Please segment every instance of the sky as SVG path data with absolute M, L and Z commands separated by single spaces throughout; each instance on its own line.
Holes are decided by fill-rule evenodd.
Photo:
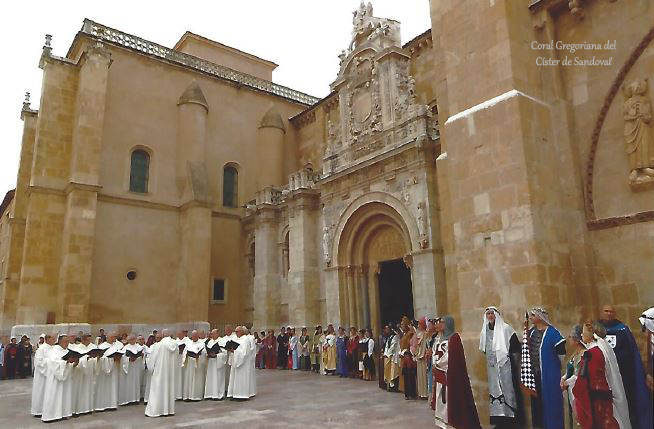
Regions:
M 30 92 L 32 109 L 39 109 L 42 74 L 38 64 L 46 34 L 52 34 L 53 55 L 65 56 L 75 35 L 80 29 L 85 18 L 172 48 L 186 30 L 280 64 L 273 74 L 273 82 L 322 98 L 329 94 L 329 85 L 336 77 L 338 70 L 338 53 L 349 45 L 352 26 L 352 13 L 359 5 L 359 0 L 242 0 L 235 1 L 215 0 L 156 1 L 146 0 L 132 1 L 114 0 L 110 2 L 66 0 L 52 1 L 34 0 L 29 2 L 6 2 L 0 20 L 0 40 L 4 40 L 0 81 L 0 125 L 0 201 L 8 190 L 15 187 L 23 125 L 19 115 L 25 92 Z M 430 28 L 429 0 L 373 0 L 374 15 L 394 19 L 402 23 L 402 42 L 405 43 Z

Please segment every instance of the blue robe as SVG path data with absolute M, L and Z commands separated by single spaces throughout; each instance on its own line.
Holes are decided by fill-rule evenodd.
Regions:
M 337 337 L 336 344 L 337 354 L 336 373 L 343 377 L 347 377 L 348 375 L 347 341 L 347 337 Z
M 544 332 L 542 341 L 540 347 L 540 379 L 538 396 L 537 400 L 541 403 L 542 409 L 542 427 L 546 429 L 564 429 L 563 402 L 562 390 L 560 389 L 561 365 L 557 351 L 557 347 L 565 341 L 558 330 L 552 326 L 548 326 Z M 530 337 L 533 332 L 533 328 L 529 333 Z
M 622 378 L 629 409 L 630 419 L 633 429 L 649 429 L 653 428 L 652 417 L 652 404 L 645 380 L 645 373 L 640 354 L 630 329 L 620 321 L 615 320 L 610 322 L 600 321 L 607 331 L 606 339 L 612 347 L 615 353 Z

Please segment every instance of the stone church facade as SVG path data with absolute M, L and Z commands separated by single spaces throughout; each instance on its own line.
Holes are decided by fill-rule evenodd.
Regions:
M 573 323 L 596 316 L 601 303 L 615 304 L 619 317 L 635 328 L 640 311 L 654 302 L 654 137 L 650 118 L 654 75 L 654 6 L 648 2 L 546 0 L 473 2 L 467 8 L 455 0 L 431 1 L 432 29 L 402 46 L 399 22 L 374 16 L 371 6 L 362 5 L 354 14 L 351 44 L 339 55 L 340 69 L 328 96 L 320 100 L 270 82 L 275 64 L 187 32 L 172 50 L 87 20 L 64 58 L 54 56 L 48 39 L 40 63 L 44 76 L 39 111 L 23 105 L 24 132 L 16 191 L 5 199 L 0 225 L 1 326 L 85 321 L 93 324 L 142 323 L 207 320 L 214 325 L 237 322 L 254 324 L 257 328 L 333 323 L 378 328 L 405 312 L 415 317 L 452 313 L 465 342 L 475 393 L 484 398 L 483 359 L 475 350 L 484 307 L 496 304 L 515 327 L 521 326 L 526 307 L 543 305 L 564 333 Z

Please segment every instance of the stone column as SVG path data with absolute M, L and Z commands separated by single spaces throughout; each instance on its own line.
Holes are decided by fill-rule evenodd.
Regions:
M 437 275 L 440 259 L 436 257 L 432 249 L 414 252 L 410 256 L 412 262 L 410 267 L 412 275 L 414 308 L 414 316 L 416 319 L 425 315 L 433 317 L 437 315 L 437 290 L 436 285 L 443 285 L 445 279 L 438 279 Z
M 253 323 L 257 328 L 266 329 L 279 329 L 279 323 L 280 288 L 281 276 L 279 270 L 277 249 L 278 223 L 278 209 L 268 204 L 262 204 L 257 207 L 255 218 L 255 251 L 256 257 L 255 261 L 254 296 L 254 318 Z
M 367 328 L 371 326 L 370 309 L 370 300 L 368 288 L 368 265 L 362 265 L 358 267 L 358 274 L 357 272 L 360 293 L 359 294 L 360 300 L 359 300 L 361 319 L 359 326 L 359 328 Z
M 325 281 L 326 309 L 326 323 L 338 323 L 344 316 L 343 307 L 341 302 L 343 295 L 343 287 L 341 282 L 339 281 L 340 277 L 341 267 L 335 266 L 324 269 L 325 273 L 324 277 Z
M 288 281 L 290 290 L 289 301 L 289 320 L 292 325 L 301 326 L 314 326 L 319 322 L 320 312 L 319 296 L 320 284 L 318 261 L 318 249 L 319 193 L 311 189 L 299 189 L 294 191 L 287 197 L 289 212 L 289 266 Z
M 260 122 L 257 134 L 257 159 L 256 189 L 261 189 L 267 186 L 279 186 L 283 184 L 284 180 L 284 159 L 285 127 L 284 122 L 280 114 L 275 107 L 271 107 L 262 118 Z
M 357 314 L 356 305 L 356 285 L 355 266 L 348 266 L 346 273 L 347 294 L 348 322 L 348 327 L 355 323 L 356 323 L 356 312 Z
M 102 142 L 108 74 L 111 60 L 109 51 L 99 44 L 87 49 L 80 62 L 81 66 L 77 94 L 75 123 L 73 129 L 70 183 L 66 188 L 66 208 L 61 250 L 61 264 L 59 276 L 58 307 L 58 322 L 88 322 L 88 313 L 91 294 L 91 279 L 93 263 L 93 247 L 95 239 L 95 221 L 97 210 L 97 195 L 100 189 L 100 157 Z

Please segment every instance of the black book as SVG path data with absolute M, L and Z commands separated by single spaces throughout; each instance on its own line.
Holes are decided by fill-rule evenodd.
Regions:
M 233 351 L 237 348 L 238 348 L 240 344 L 232 340 L 229 340 L 224 347 L 226 350 L 230 350 Z
M 208 353 L 218 354 L 219 353 L 221 348 L 223 348 L 216 342 L 212 347 L 207 349 Z
M 104 350 L 98 348 L 94 348 L 85 353 L 89 358 L 96 358 L 102 356 L 104 352 Z
M 195 352 L 188 350 L 187 351 L 187 356 L 192 358 L 196 358 L 200 356 L 201 354 L 201 349 L 199 352 Z
M 105 357 L 109 358 L 122 357 L 123 353 L 120 351 L 116 350 L 111 354 Z
M 182 354 L 184 349 L 186 346 L 183 342 L 181 345 L 180 343 L 178 347 L 179 353 L 180 354 Z
M 138 358 L 144 355 L 142 351 L 135 353 L 130 350 L 126 350 L 125 355 L 130 358 Z
M 67 361 L 72 358 L 73 359 L 78 359 L 82 357 L 83 355 L 73 350 L 69 349 L 67 349 L 67 353 L 61 358 L 62 360 Z

